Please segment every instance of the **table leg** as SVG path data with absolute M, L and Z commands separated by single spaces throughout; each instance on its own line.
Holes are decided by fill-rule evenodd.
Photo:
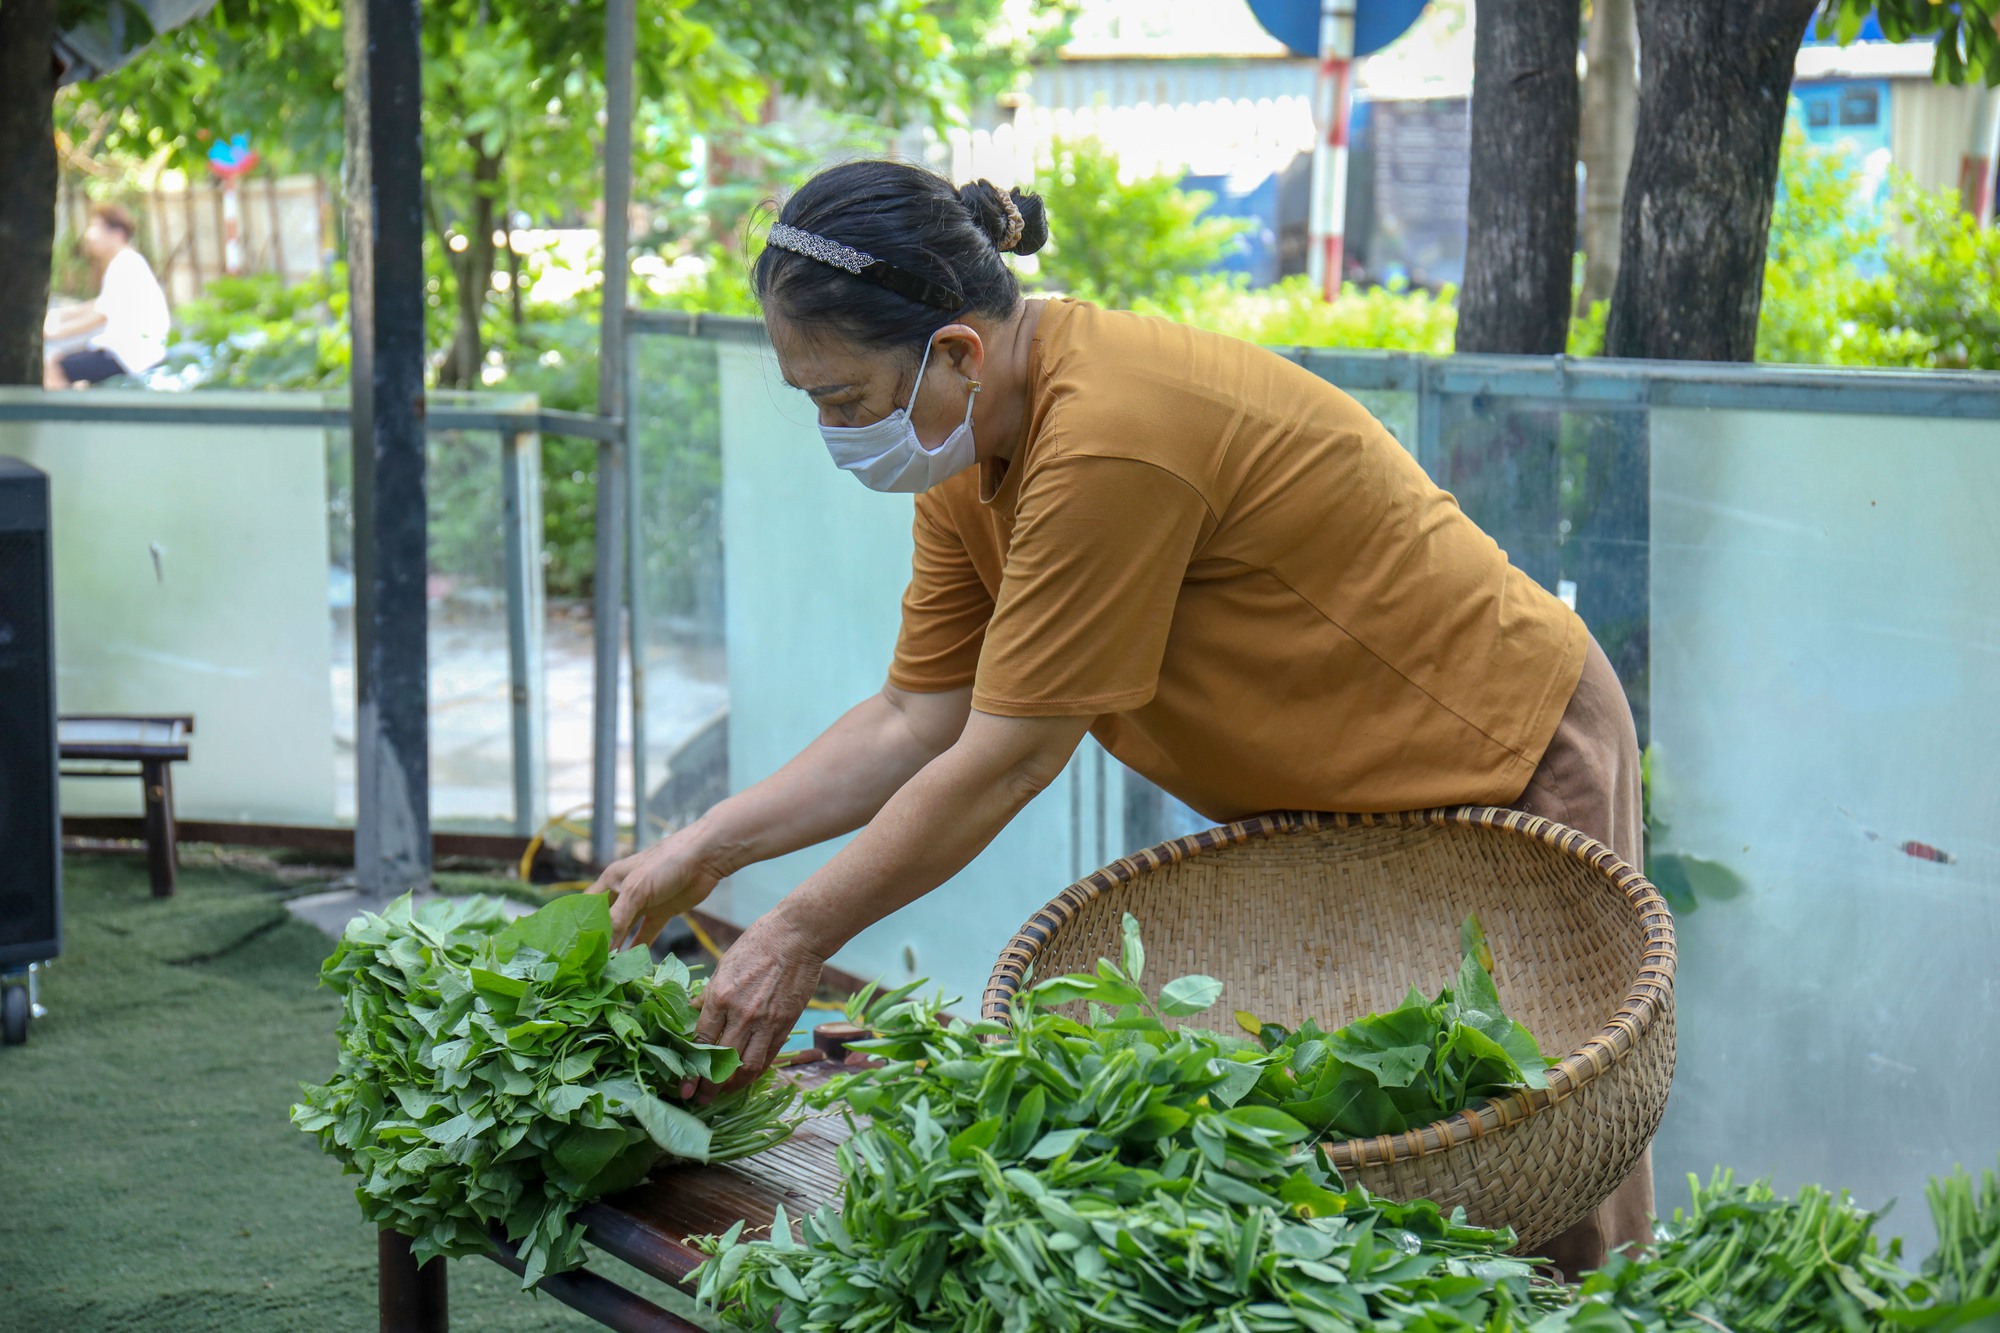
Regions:
M 385 1229 L 378 1232 L 378 1296 L 380 1333 L 448 1333 L 448 1272 L 445 1259 L 435 1258 L 419 1266 L 413 1257 L 410 1237 Z
M 174 814 L 170 762 L 163 760 L 142 760 L 142 777 L 144 788 L 144 825 L 152 892 L 155 898 L 171 897 L 175 893 L 177 865 L 177 833 Z

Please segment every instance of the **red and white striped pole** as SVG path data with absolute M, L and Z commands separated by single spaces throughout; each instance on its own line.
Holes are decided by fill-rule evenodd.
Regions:
M 1316 124 L 1321 132 L 1315 148 L 1312 178 L 1309 263 L 1311 274 L 1327 302 L 1337 298 L 1341 289 L 1348 155 L 1348 128 L 1351 103 L 1356 0 L 1322 0 L 1319 76 L 1316 91 Z
M 238 178 L 232 174 L 221 181 L 222 198 L 224 271 L 229 274 L 241 274 L 244 270 L 244 256 L 241 235 L 241 214 L 238 190 Z

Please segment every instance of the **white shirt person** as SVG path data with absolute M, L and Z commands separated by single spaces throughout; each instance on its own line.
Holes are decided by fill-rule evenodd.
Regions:
M 55 340 L 90 332 L 89 346 L 45 361 L 45 388 L 81 387 L 121 375 L 140 376 L 163 361 L 171 322 L 166 296 L 144 256 L 131 245 L 135 227 L 129 215 L 113 205 L 93 209 L 81 243 L 87 254 L 104 265 L 99 295 L 94 301 L 50 313 L 44 335 Z

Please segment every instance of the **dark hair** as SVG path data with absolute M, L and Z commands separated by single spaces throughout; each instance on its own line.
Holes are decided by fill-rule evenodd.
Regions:
M 1016 189 L 1005 193 L 983 179 L 955 189 L 948 180 L 926 169 L 885 159 L 843 163 L 818 172 L 785 203 L 778 221 L 865 253 L 961 295 L 964 304 L 954 311 L 927 304 L 805 255 L 768 245 L 759 255 L 752 274 L 756 295 L 767 312 L 865 346 L 915 347 L 944 325 L 973 312 L 999 319 L 1011 315 L 1020 298 L 1019 284 L 999 250 L 1011 230 L 1007 199 L 1017 208 L 1023 225 L 1011 252 L 1030 255 L 1048 241 L 1048 228 L 1042 199 Z
M 103 203 L 90 208 L 89 217 L 100 222 L 107 227 L 120 231 L 127 242 L 132 241 L 136 235 L 136 223 L 130 214 L 117 204 Z

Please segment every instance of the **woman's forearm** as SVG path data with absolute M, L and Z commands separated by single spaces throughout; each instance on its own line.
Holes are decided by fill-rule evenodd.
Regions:
M 928 764 L 887 799 L 863 833 L 772 910 L 788 930 L 817 957 L 827 958 L 861 930 L 938 887 L 966 866 L 1061 770 L 1091 724 L 1088 718 L 1011 719 L 974 714 L 960 743 Z
M 776 773 L 717 804 L 686 831 L 703 861 L 722 875 L 843 835 L 868 823 L 903 785 L 952 744 L 963 725 L 969 690 L 943 695 L 913 695 L 891 690 L 858 703 Z

